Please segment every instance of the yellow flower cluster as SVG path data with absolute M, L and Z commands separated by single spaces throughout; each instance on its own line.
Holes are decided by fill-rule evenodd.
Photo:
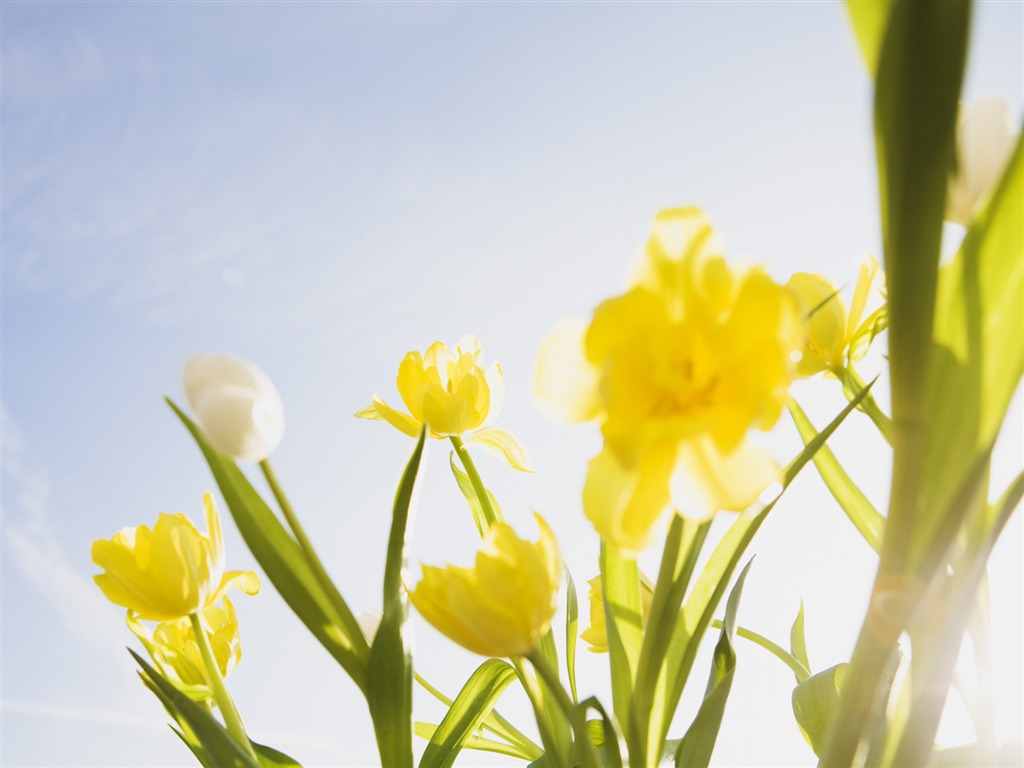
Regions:
M 782 411 L 793 372 L 792 355 L 802 344 L 801 322 L 794 297 L 760 268 L 731 268 L 722 256 L 709 223 L 700 209 L 691 207 L 662 211 L 655 219 L 652 234 L 627 292 L 598 306 L 588 327 L 562 325 L 551 334 L 540 352 L 536 380 L 537 395 L 566 420 L 598 420 L 605 447 L 590 463 L 584 489 L 584 511 L 602 537 L 624 550 L 636 552 L 647 546 L 654 524 L 669 505 L 690 518 L 707 519 L 719 510 L 745 510 L 777 476 L 777 464 L 746 440 L 748 430 L 772 428 Z

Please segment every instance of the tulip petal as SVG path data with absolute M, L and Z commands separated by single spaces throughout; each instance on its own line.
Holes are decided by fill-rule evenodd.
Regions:
M 243 570 L 226 571 L 223 576 L 216 590 L 206 604 L 210 605 L 221 598 L 229 587 L 233 587 L 246 594 L 252 596 L 256 595 L 260 592 L 261 583 L 257 574 L 251 571 Z
M 513 435 L 505 430 L 498 428 L 489 428 L 473 433 L 468 442 L 477 446 L 494 458 L 504 461 L 515 469 L 526 472 L 534 472 L 532 462 L 527 452 Z
M 372 420 L 383 420 L 411 437 L 418 437 L 421 429 L 422 425 L 409 415 L 396 410 L 387 405 L 380 397 L 374 395 L 372 405 L 362 409 L 355 414 L 356 417 Z
M 683 516 L 695 520 L 708 520 L 718 511 L 741 511 L 752 505 L 769 485 L 779 480 L 779 468 L 771 457 L 745 440 L 729 453 L 722 452 L 710 438 L 703 437 L 687 442 L 680 446 L 677 464 L 671 479 L 672 503 Z

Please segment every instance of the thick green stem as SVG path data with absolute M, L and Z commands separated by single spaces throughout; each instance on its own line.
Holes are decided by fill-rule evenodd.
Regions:
M 571 725 L 575 738 L 576 749 L 575 754 L 583 768 L 599 768 L 600 764 L 589 736 L 584 710 L 573 703 L 562 685 L 557 673 L 549 666 L 542 653 L 536 648 L 526 656 L 546 684 Z
M 450 440 L 475 491 L 484 514 L 488 527 L 502 520 L 500 516 L 491 503 L 489 495 L 467 447 L 459 436 L 451 435 Z
M 207 678 L 213 692 L 215 700 L 221 711 L 227 730 L 243 750 L 259 765 L 259 760 L 248 738 L 238 711 L 226 687 L 208 639 L 203 619 L 198 611 L 189 615 L 196 642 L 205 666 Z
M 364 660 L 368 654 L 369 649 L 357 620 L 335 586 L 315 551 L 281 486 L 277 479 L 268 459 L 263 459 L 259 465 L 276 500 L 304 555 L 311 570 L 341 619 L 356 650 L 362 653 Z

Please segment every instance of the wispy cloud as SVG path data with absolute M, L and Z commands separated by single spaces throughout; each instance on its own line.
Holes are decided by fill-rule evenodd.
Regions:
M 4 404 L 0 401 L 0 469 L 4 477 L 4 490 L 0 503 L 0 517 L 4 545 L 21 574 L 54 608 L 71 635 L 109 653 L 119 652 L 124 640 L 119 612 L 104 600 L 88 576 L 78 571 L 71 563 L 53 531 L 49 511 L 51 487 L 46 469 L 34 457 L 21 429 Z

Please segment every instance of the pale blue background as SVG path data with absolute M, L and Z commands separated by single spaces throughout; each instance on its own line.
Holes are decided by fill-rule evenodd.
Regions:
M 396 365 L 405 351 L 474 331 L 506 371 L 509 398 L 501 420 L 533 453 L 539 474 L 526 478 L 482 457 L 479 464 L 515 524 L 532 532 L 531 507 L 551 521 L 580 584 L 596 572 L 597 541 L 578 508 L 583 467 L 598 445 L 593 427 L 559 428 L 541 417 L 529 397 L 533 360 L 547 329 L 562 315 L 581 315 L 617 291 L 657 209 L 694 202 L 706 209 L 736 257 L 765 263 L 781 281 L 797 270 L 819 271 L 848 286 L 860 255 L 878 248 L 868 82 L 840 3 L 517 4 L 449 3 L 2 3 L 2 362 L 2 765 L 181 765 L 191 758 L 166 727 L 160 705 L 135 679 L 122 612 L 107 604 L 91 582 L 90 541 L 172 510 L 200 515 L 199 496 L 213 484 L 199 455 L 160 397 L 178 398 L 180 362 L 192 351 L 228 351 L 258 361 L 282 390 L 289 427 L 274 463 L 329 568 L 355 609 L 379 609 L 379 583 L 393 483 L 413 444 L 394 430 L 350 417 L 376 391 L 393 400 Z M 355 689 L 268 587 L 261 597 L 238 599 L 246 659 L 229 681 L 251 732 L 311 765 L 370 765 L 375 759 L 371 730 Z M 740 621 L 783 642 L 802 596 L 807 601 L 809 646 L 816 669 L 843 661 L 853 643 L 873 566 L 872 557 L 809 472 L 762 532 Z M 738 677 L 715 761 L 725 765 L 814 764 L 788 712 L 792 675 L 758 649 L 742 645 Z M 1019 122 L 1022 96 L 1022 5 L 985 2 L 977 10 L 966 97 L 999 92 Z M 996 592 L 1002 739 L 1021 740 L 1021 541 L 1019 518 L 1000 553 Z M 446 471 L 446 449 L 435 443 L 416 524 L 414 562 L 469 561 L 476 535 Z M 850 420 L 836 447 L 878 504 L 885 499 L 888 465 L 877 438 L 862 421 Z M 423 673 L 453 694 L 479 660 L 452 648 L 416 619 Z M 842 405 L 833 382 L 798 386 L 821 423 Z M 999 478 L 1020 465 L 1019 407 L 1003 450 Z M 583 653 L 581 675 L 607 700 L 602 658 Z M 253 566 L 228 521 L 228 565 Z M 798 443 L 784 423 L 770 444 L 784 461 Z M 681 725 L 691 716 L 707 667 L 699 661 Z M 501 708 L 528 723 L 522 699 L 511 695 Z M 418 695 L 419 716 L 437 719 L 440 710 Z M 470 755 L 465 764 L 506 764 Z

